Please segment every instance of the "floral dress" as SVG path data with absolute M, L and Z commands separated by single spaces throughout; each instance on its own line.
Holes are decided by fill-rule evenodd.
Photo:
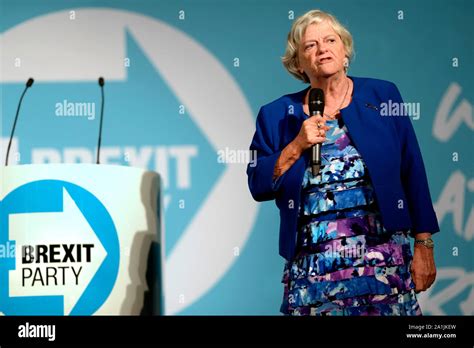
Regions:
M 330 120 L 325 123 L 331 127 L 322 146 L 321 167 L 320 173 L 313 177 L 310 165 L 306 170 L 303 178 L 299 212 L 296 256 L 293 260 L 286 262 L 283 275 L 284 293 L 281 312 L 288 315 L 422 315 L 415 293 L 410 271 L 412 256 L 407 230 L 397 231 L 387 231 L 383 227 L 374 192 L 367 169 L 361 156 L 353 144 L 339 114 L 335 120 Z

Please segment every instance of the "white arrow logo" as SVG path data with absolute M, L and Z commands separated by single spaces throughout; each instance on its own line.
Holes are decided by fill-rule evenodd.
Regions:
M 68 315 L 71 311 L 96 273 L 107 254 L 103 246 L 66 189 L 63 189 L 63 213 L 44 213 L 12 214 L 9 219 L 10 234 L 9 239 L 16 241 L 16 269 L 9 271 L 10 297 L 19 296 L 25 296 L 64 295 L 64 314 Z M 56 249 L 57 253 L 53 256 L 50 249 L 40 257 L 36 256 L 32 263 L 22 263 L 22 246 L 59 245 Z M 50 263 L 52 257 L 65 262 Z M 46 239 L 39 236 L 48 236 Z

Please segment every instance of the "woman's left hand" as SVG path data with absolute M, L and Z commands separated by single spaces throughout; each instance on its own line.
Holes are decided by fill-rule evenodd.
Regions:
M 413 259 L 410 271 L 415 285 L 415 291 L 416 293 L 427 290 L 431 286 L 435 280 L 436 276 L 436 268 L 434 260 L 434 248 L 428 248 L 423 245 L 415 244 L 414 248 L 414 252 Z

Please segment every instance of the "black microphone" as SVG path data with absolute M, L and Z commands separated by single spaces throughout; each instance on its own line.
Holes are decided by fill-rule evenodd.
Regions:
M 318 115 L 322 116 L 324 112 L 324 108 L 325 104 L 324 99 L 324 93 L 322 89 L 318 88 L 311 88 L 309 95 L 309 108 L 310 116 Z M 312 175 L 315 176 L 319 173 L 321 164 L 321 143 L 316 143 L 318 144 L 313 145 L 311 149 L 311 161 Z
M 97 151 L 97 159 L 96 164 L 100 164 L 100 151 L 102 135 L 103 116 L 104 106 L 104 86 L 105 82 L 103 77 L 99 77 L 98 82 L 101 89 L 101 113 L 100 120 L 99 133 Z
M 27 90 L 32 86 L 34 82 L 34 78 L 29 78 L 27 82 L 18 104 L 17 110 L 12 129 L 8 145 L 7 150 L 5 162 L 5 166 L 8 166 L 8 162 L 10 150 L 12 142 L 12 141 L 16 127 L 17 122 L 22 102 Z

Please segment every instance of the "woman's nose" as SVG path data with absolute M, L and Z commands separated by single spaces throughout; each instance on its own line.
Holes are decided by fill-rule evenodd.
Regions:
M 320 43 L 318 46 L 318 55 L 320 55 L 326 52 L 327 51 L 327 47 L 325 43 Z

